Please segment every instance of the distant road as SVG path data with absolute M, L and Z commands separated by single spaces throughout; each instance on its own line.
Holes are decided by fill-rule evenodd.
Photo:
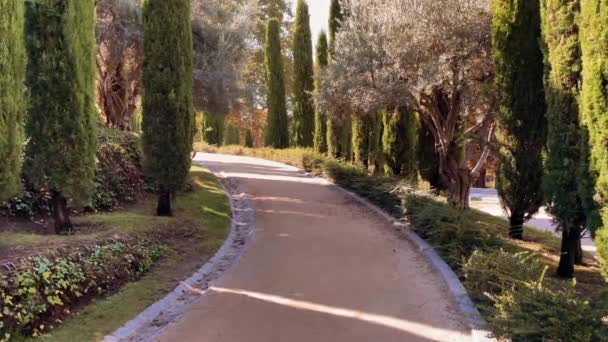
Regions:
M 499 199 L 496 189 L 487 189 L 473 188 L 471 191 L 471 207 L 495 216 L 502 217 L 506 217 L 499 200 Z M 556 231 L 552 218 L 545 210 L 545 208 L 541 208 L 538 214 L 532 219 L 525 224 L 529 226 L 540 230 L 553 232 L 557 235 L 560 235 Z M 588 232 L 582 242 L 584 250 L 595 254 L 596 248 Z

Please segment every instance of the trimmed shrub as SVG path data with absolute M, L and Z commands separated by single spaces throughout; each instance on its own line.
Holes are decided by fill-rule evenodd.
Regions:
M 147 272 L 162 255 L 162 249 L 157 245 L 144 240 L 124 240 L 97 244 L 89 248 L 72 249 L 64 252 L 59 256 L 30 258 L 22 261 L 17 271 L 9 274 L 0 274 L 0 300 L 3 304 L 3 309 L 0 315 L 0 341 L 8 340 L 14 334 L 36 336 L 48 330 L 54 324 L 69 314 L 71 308 L 93 298 L 116 290 L 126 283 L 137 279 Z

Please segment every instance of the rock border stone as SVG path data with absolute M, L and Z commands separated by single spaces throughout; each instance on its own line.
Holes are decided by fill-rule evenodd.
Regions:
M 229 199 L 232 215 L 230 233 L 216 254 L 210 259 L 196 272 L 189 278 L 183 281 L 171 292 L 163 298 L 154 303 L 120 328 L 103 338 L 102 342 L 128 342 L 149 341 L 157 337 L 169 325 L 178 320 L 207 289 L 220 279 L 222 275 L 236 263 L 244 253 L 249 243 L 253 238 L 255 230 L 254 211 L 248 196 L 240 189 L 238 181 L 223 177 L 221 173 L 207 165 L 203 165 L 216 175 Z

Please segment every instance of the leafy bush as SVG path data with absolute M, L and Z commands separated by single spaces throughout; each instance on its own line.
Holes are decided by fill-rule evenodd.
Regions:
M 115 290 L 127 282 L 137 279 L 151 268 L 154 262 L 160 258 L 162 250 L 159 246 L 144 240 L 102 242 L 89 248 L 81 248 L 64 251 L 61 256 L 29 258 L 21 262 L 17 271 L 9 274 L 0 274 L 0 300 L 4 304 L 0 316 L 0 341 L 8 340 L 12 334 L 24 334 L 36 336 L 45 331 L 69 313 L 70 309 L 83 301 Z
M 608 324 L 606 320 L 608 312 L 603 312 L 591 306 L 589 302 L 581 299 L 579 294 L 572 288 L 555 290 L 542 285 L 542 278 L 537 281 L 528 282 L 518 288 L 507 291 L 495 297 L 495 313 L 489 317 L 489 321 L 492 331 L 499 337 L 509 338 L 513 341 L 529 341 L 596 342 L 608 341 Z
M 138 136 L 128 132 L 99 128 L 98 133 L 97 169 L 95 178 L 96 188 L 90 208 L 96 211 L 108 211 L 115 207 L 125 203 L 131 203 L 136 201 L 139 194 L 144 191 L 144 176 L 142 166 L 142 155 L 140 149 Z M 46 215 L 50 212 L 50 193 L 48 189 L 35 189 L 26 178 L 23 179 L 24 189 L 21 195 L 0 206 L 0 213 L 5 216 L 15 216 L 28 217 Z

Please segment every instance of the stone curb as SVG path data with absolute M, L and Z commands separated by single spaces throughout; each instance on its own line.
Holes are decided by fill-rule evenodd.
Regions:
M 216 254 L 189 278 L 183 281 L 171 292 L 163 298 L 152 304 L 146 309 L 113 333 L 104 337 L 103 342 L 149 341 L 155 338 L 169 325 L 179 319 L 212 283 L 217 282 L 226 271 L 240 259 L 252 239 L 255 231 L 254 214 L 250 201 L 238 188 L 238 183 L 224 177 L 219 173 L 208 166 L 203 165 L 217 176 L 225 192 L 229 198 L 232 215 L 231 226 L 228 236 Z

